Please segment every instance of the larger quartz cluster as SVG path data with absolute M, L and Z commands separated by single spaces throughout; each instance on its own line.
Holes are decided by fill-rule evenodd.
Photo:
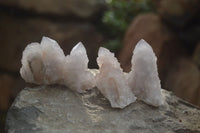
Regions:
M 22 68 L 20 69 L 20 73 L 23 79 L 27 82 L 39 84 L 58 84 L 65 85 L 76 91 L 81 92 L 85 90 L 90 89 L 95 86 L 95 80 L 94 76 L 88 69 L 88 59 L 85 48 L 82 43 L 78 43 L 72 50 L 70 54 L 71 55 L 65 56 L 63 51 L 60 47 L 57 42 L 49 38 L 45 37 L 43 37 L 41 43 L 32 43 L 28 45 L 25 49 L 23 53 L 22 62 Z
M 133 52 L 133 56 L 131 61 L 132 65 L 131 71 L 128 75 L 128 81 L 129 85 L 132 89 L 133 93 L 140 99 L 147 103 L 155 106 L 159 106 L 163 104 L 164 101 L 163 100 L 161 93 L 161 87 L 160 80 L 158 76 L 157 65 L 156 63 L 157 59 L 151 47 L 147 42 L 142 39 L 142 40 L 139 41 L 135 48 Z
M 22 67 L 20 70 L 21 75 L 24 80 L 31 83 L 42 84 L 58 84 L 65 85 L 74 90 L 81 93 L 96 86 L 100 91 L 110 102 L 113 108 L 123 108 L 132 103 L 136 100 L 136 97 L 141 100 L 148 104 L 155 106 L 161 106 L 164 102 L 161 92 L 160 80 L 158 76 L 157 67 L 156 63 L 157 59 L 151 47 L 148 43 L 143 40 L 139 41 L 135 48 L 133 52 L 133 56 L 131 61 L 132 65 L 131 71 L 127 74 L 124 73 L 120 66 L 120 64 L 111 52 L 105 48 L 100 47 L 98 54 L 97 62 L 99 67 L 99 71 L 95 74 L 92 74 L 88 67 L 88 59 L 87 55 L 86 50 L 82 43 L 78 43 L 71 51 L 70 55 L 65 56 L 63 51 L 60 47 L 57 42 L 47 37 L 43 37 L 41 43 L 32 43 L 28 45 L 25 49 L 23 53 L 22 62 Z

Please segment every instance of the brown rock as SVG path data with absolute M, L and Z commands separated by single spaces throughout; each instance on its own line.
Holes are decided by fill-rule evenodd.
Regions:
M 75 45 L 80 41 L 82 41 L 86 48 L 90 61 L 90 66 L 96 66 L 96 56 L 99 45 L 103 43 L 103 36 L 96 31 L 93 25 L 88 23 L 74 22 L 63 23 L 65 22 L 52 22 L 45 19 L 29 18 L 22 18 L 2 15 L 0 17 L 0 35 L 1 33 L 0 42 L 0 68 L 6 69 L 12 71 L 18 72 L 21 65 L 20 61 L 22 56 L 22 52 L 26 46 L 28 44 L 32 42 L 40 42 L 42 37 L 43 36 L 47 36 L 52 38 L 56 40 L 61 46 L 67 55 L 71 49 Z
M 173 37 L 173 35 L 161 21 L 158 15 L 154 14 L 142 14 L 144 15 L 140 15 L 134 19 L 127 32 L 124 39 L 124 47 L 120 54 L 119 58 L 122 66 L 125 71 L 129 71 L 131 66 L 131 60 L 133 52 L 133 50 L 138 41 L 143 38 L 145 40 L 151 45 L 158 58 L 158 62 L 159 72 L 162 80 L 167 70 L 168 65 L 174 60 L 179 53 L 179 44 L 177 40 Z
M 200 24 L 199 26 L 200 20 L 200 1 L 198 0 L 156 0 L 152 0 L 156 6 L 155 6 L 159 15 L 162 19 L 164 21 L 165 21 L 167 25 L 168 23 L 173 32 L 177 34 L 178 38 L 181 39 L 182 43 L 186 45 L 188 45 L 188 47 L 192 47 L 199 41 L 200 29 Z
M 200 1 L 198 0 L 160 0 L 159 3 L 158 7 L 158 11 L 162 18 L 164 19 L 171 24 L 178 27 L 182 27 L 186 25 L 192 19 L 194 15 L 196 15 L 200 7 Z
M 12 86 L 13 84 L 12 85 L 13 81 L 13 78 L 10 76 L 5 74 L 1 74 L 3 75 L 0 75 L 0 109 L 3 110 L 7 110 L 10 105 L 10 98 Z
M 197 104 L 200 108 L 200 87 L 198 89 L 197 100 Z
M 200 83 L 200 73 L 198 68 L 190 59 L 186 59 L 185 58 L 181 59 L 175 64 L 170 67 L 171 69 L 167 76 L 165 81 L 164 83 L 164 87 L 171 90 L 178 96 L 194 104 L 198 104 L 199 97 L 200 95 L 197 93 L 199 93 Z
M 130 70 L 130 61 L 132 57 L 133 51 L 134 48 L 138 41 L 143 38 L 145 40 L 152 46 L 157 56 L 159 55 L 163 42 L 168 39 L 168 34 L 167 32 L 167 36 L 162 36 L 161 24 L 160 20 L 158 16 L 154 14 L 145 14 L 139 16 L 134 19 L 127 31 L 124 40 L 124 47 L 119 57 L 121 63 L 123 68 L 125 69 L 125 71 Z
M 39 13 L 50 14 L 58 15 L 63 16 L 70 16 L 74 15 L 79 17 L 82 18 L 88 18 L 99 12 L 101 8 L 105 6 L 105 4 L 104 0 L 55 0 L 27 0 L 0 0 L 0 4 L 3 5 L 20 8 L 30 11 L 35 11 Z
M 198 66 L 199 68 L 200 66 L 200 42 L 199 42 L 196 47 L 193 55 L 193 60 Z
M 30 86 L 29 84 L 28 86 L 28 82 L 26 85 L 25 81 L 20 77 L 22 76 L 18 76 L 13 78 L 14 80 L 13 79 L 13 84 L 11 92 L 11 96 L 12 100 L 14 99 L 21 90 L 21 87 Z

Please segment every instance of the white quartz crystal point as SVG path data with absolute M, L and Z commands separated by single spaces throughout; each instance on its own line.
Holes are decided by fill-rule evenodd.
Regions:
M 80 42 L 75 46 L 74 47 L 70 53 L 70 55 L 66 56 L 65 62 L 66 64 L 65 75 L 66 75 L 65 79 L 65 83 L 68 87 L 81 93 L 85 90 L 87 90 L 93 88 L 95 85 L 95 78 L 93 74 L 89 71 L 88 66 L 88 57 L 84 45 Z
M 115 55 L 105 48 L 100 47 L 98 54 L 97 62 L 99 66 L 99 73 L 97 73 L 96 78 L 96 85 L 97 87 L 101 92 L 110 102 L 112 107 L 115 108 L 123 108 L 136 100 L 136 98 L 132 92 L 130 86 L 129 88 L 128 83 L 122 70 L 118 61 L 114 56 Z
M 27 46 L 23 52 L 22 61 L 21 59 L 22 65 L 22 66 L 20 70 L 20 73 L 23 79 L 27 82 L 39 84 L 50 84 L 57 83 L 61 80 L 59 76 L 59 75 L 63 73 L 61 67 L 59 66 L 62 66 L 64 59 L 64 54 L 57 42 L 47 37 L 43 37 L 41 43 L 42 44 L 36 43 L 32 43 Z
M 131 61 L 132 65 L 131 71 L 128 75 L 128 81 L 129 85 L 132 89 L 137 98 L 142 100 L 148 104 L 155 106 L 159 106 L 163 104 L 164 102 L 164 100 L 161 93 L 161 87 L 160 80 L 158 76 L 157 66 L 156 61 L 157 63 L 157 58 L 154 53 L 152 48 L 147 42 L 142 39 L 137 44 L 133 52 L 133 56 Z

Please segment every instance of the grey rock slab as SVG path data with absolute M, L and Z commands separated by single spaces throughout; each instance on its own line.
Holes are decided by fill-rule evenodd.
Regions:
M 171 93 L 165 90 L 162 90 L 162 94 L 166 100 L 166 103 L 158 108 L 146 104 L 139 100 L 122 109 L 116 109 L 112 108 L 108 100 L 103 97 L 99 91 L 95 88 L 83 94 L 76 93 L 65 87 L 53 85 L 55 86 L 41 86 L 33 88 L 26 88 L 21 91 L 10 108 L 7 115 L 6 128 L 6 133 L 24 133 L 28 132 L 41 133 L 108 133 L 157 133 L 200 133 L 200 109 L 178 98 Z

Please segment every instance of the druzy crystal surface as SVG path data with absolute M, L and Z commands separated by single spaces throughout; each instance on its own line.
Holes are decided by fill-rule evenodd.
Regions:
M 139 41 L 135 48 L 133 52 L 132 61 L 131 59 L 132 66 L 131 71 L 128 75 L 128 81 L 129 85 L 132 89 L 133 93 L 135 94 L 137 98 L 142 100 L 148 104 L 150 104 L 154 106 L 158 106 L 162 105 L 164 101 L 161 92 L 161 86 L 159 76 L 158 78 L 157 63 L 156 65 L 157 58 L 154 53 L 152 48 L 147 42 L 142 39 L 143 40 Z
M 27 82 L 39 84 L 60 84 L 68 86 L 70 88 L 79 92 L 83 92 L 85 90 L 90 89 L 95 86 L 95 80 L 94 76 L 88 69 L 88 59 L 85 48 L 84 47 L 82 43 L 78 43 L 72 50 L 70 54 L 71 55 L 65 56 L 63 51 L 60 47 L 57 42 L 47 37 L 43 37 L 41 43 L 32 43 L 27 46 L 23 52 L 22 63 L 22 68 L 20 69 L 20 73 L 23 79 Z
M 100 47 L 102 48 L 99 49 L 97 61 L 99 68 L 99 73 L 97 73 L 96 78 L 96 85 L 97 87 L 101 92 L 110 102 L 112 107 L 117 108 L 123 108 L 136 100 L 136 98 L 132 92 L 130 86 L 129 88 L 128 83 L 124 74 L 117 59 L 115 58 L 113 53 L 111 53 L 108 49 Z

